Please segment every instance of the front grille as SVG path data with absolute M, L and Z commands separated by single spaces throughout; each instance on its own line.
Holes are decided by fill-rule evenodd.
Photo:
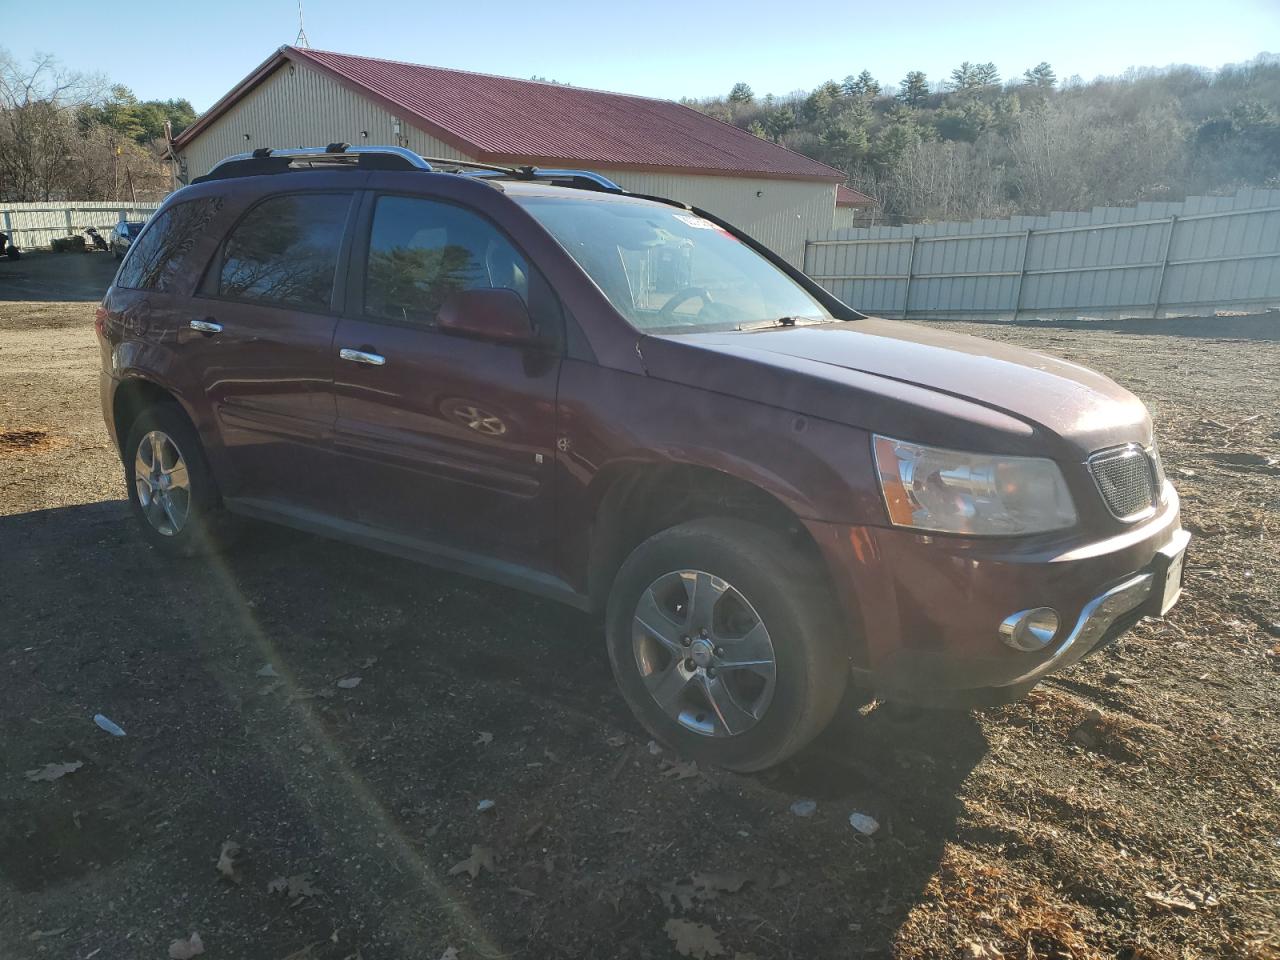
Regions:
M 1089 467 L 1099 491 L 1110 512 L 1120 520 L 1132 520 L 1151 510 L 1154 505 L 1156 493 L 1152 462 L 1147 452 L 1135 445 L 1101 452 L 1089 458 Z

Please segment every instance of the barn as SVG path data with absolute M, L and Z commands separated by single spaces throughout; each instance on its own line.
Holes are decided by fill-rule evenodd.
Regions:
M 285 46 L 284 45 L 174 140 L 179 183 L 201 175 L 226 156 L 262 147 L 315 146 L 337 141 L 359 144 L 398 144 L 425 156 L 513 165 L 574 166 L 599 171 L 630 191 L 668 196 L 706 209 L 740 227 L 797 265 L 802 264 L 805 239 L 832 229 L 842 172 L 675 102 L 629 95 Z
M 833 228 L 841 229 L 859 226 L 874 225 L 874 219 L 878 209 L 877 202 L 871 197 L 857 190 L 842 184 L 837 187 L 835 203 L 836 207 Z

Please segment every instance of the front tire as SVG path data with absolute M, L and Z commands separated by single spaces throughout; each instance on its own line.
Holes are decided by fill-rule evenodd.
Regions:
M 189 557 L 211 552 L 227 542 L 230 527 L 198 436 L 183 411 L 175 403 L 164 403 L 143 409 L 128 431 L 124 449 L 125 472 L 131 510 L 146 540 L 158 550 L 170 556 Z
M 606 615 L 607 644 L 615 677 L 631 710 L 654 737 L 693 759 L 742 772 L 761 770 L 780 763 L 811 741 L 831 721 L 848 683 L 848 658 L 822 567 L 784 535 L 759 525 L 731 519 L 705 519 L 685 523 L 656 534 L 637 547 L 621 567 L 611 590 Z

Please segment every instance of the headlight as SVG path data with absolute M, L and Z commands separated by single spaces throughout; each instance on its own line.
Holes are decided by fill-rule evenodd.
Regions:
M 1050 459 L 979 454 L 936 448 L 875 435 L 874 452 L 880 484 L 891 522 L 895 525 L 931 531 L 977 535 L 1022 535 L 1066 528 L 1076 523 L 1077 515 L 1059 467 Z

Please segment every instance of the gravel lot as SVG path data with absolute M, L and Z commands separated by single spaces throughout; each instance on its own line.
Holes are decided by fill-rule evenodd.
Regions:
M 1057 327 L 948 324 L 956 330 L 1017 342 L 1102 369 L 1147 399 L 1194 538 L 1184 600 L 1166 622 L 1146 622 L 1121 641 L 1006 708 L 905 718 L 878 705 L 850 706 L 829 733 L 795 762 L 761 777 L 694 768 L 651 748 L 614 690 L 597 625 L 582 615 L 533 598 L 321 540 L 260 528 L 242 550 L 212 562 L 167 563 L 144 548 L 127 515 L 120 470 L 100 422 L 91 302 L 113 272 L 109 257 L 90 254 L 0 262 L 0 846 L 0 957 L 167 958 L 171 942 L 198 932 L 208 958 L 320 959 L 461 957 L 828 957 L 1103 958 L 1280 957 L 1280 932 L 1280 316 Z M 871 814 L 882 826 L 870 839 L 849 827 L 850 812 Z M 55 780 L 29 780 L 25 772 L 65 763 L 83 765 Z M 100 711 L 128 732 L 117 739 L 93 725 Z M 789 812 L 801 798 L 818 802 L 812 817 Z

